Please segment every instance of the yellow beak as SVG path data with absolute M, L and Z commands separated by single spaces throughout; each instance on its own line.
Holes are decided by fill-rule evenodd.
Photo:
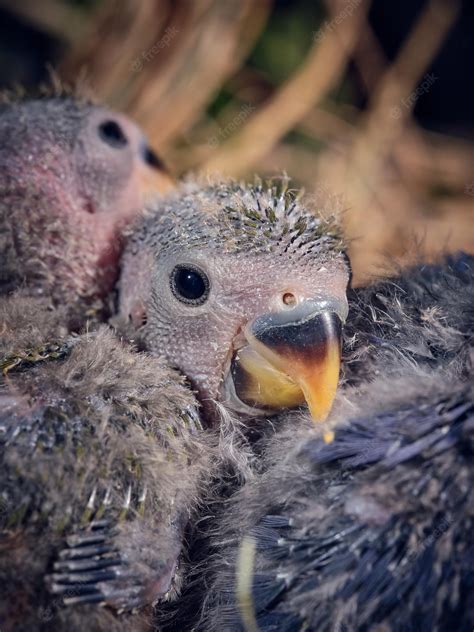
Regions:
M 337 309 L 341 316 L 334 311 L 321 311 L 321 302 L 305 301 L 292 310 L 265 315 L 248 324 L 243 331 L 248 344 L 239 350 L 232 363 L 232 375 L 236 396 L 247 405 L 256 408 L 272 409 L 289 408 L 300 405 L 306 401 L 313 419 L 318 422 L 325 421 L 330 411 L 336 394 L 339 377 L 341 357 L 341 319 L 345 317 L 345 310 Z

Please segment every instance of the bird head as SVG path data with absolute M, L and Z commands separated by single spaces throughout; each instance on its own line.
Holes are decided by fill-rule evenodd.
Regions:
M 75 304 L 78 300 L 88 304 L 109 292 L 116 280 L 121 247 L 120 235 L 123 228 L 152 196 L 170 187 L 171 181 L 159 159 L 148 145 L 140 129 L 125 116 L 82 100 L 66 96 L 11 102 L 0 107 L 0 291 L 4 293 L 21 286 L 37 293 L 49 294 L 58 302 Z
M 245 186 L 230 182 L 208 185 L 186 185 L 182 191 L 158 202 L 133 231 L 125 250 L 119 287 L 121 315 L 129 319 L 140 332 L 140 338 L 150 352 L 165 355 L 169 363 L 183 372 L 196 390 L 206 411 L 214 410 L 216 401 L 243 415 L 256 416 L 307 402 L 314 419 L 323 421 L 330 410 L 339 377 L 341 328 L 347 314 L 346 290 L 349 278 L 349 266 L 335 219 L 317 215 L 280 184 Z

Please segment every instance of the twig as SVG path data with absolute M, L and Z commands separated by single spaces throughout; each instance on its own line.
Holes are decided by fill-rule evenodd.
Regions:
M 320 41 L 316 41 L 312 46 L 303 65 L 249 121 L 237 134 L 226 142 L 202 167 L 203 171 L 237 174 L 248 172 L 264 155 L 318 103 L 337 82 L 343 71 L 357 39 L 360 20 L 366 9 L 366 3 L 361 1 L 351 16 L 342 21 Z

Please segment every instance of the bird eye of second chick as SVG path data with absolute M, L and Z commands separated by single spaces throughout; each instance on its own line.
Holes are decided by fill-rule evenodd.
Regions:
M 164 354 L 168 362 L 186 375 L 198 393 L 206 415 L 215 417 L 215 401 L 244 416 L 254 417 L 307 403 L 314 418 L 321 421 L 329 414 L 339 378 L 341 328 L 347 314 L 346 290 L 349 278 L 349 270 L 336 220 L 313 213 L 283 187 L 255 185 L 249 186 L 226 182 L 214 185 L 189 183 L 151 209 L 131 235 L 122 263 L 120 286 L 120 313 L 139 329 L 143 345 L 153 354 Z
M 121 126 L 115 120 L 108 119 L 100 124 L 98 127 L 99 136 L 105 143 L 112 147 L 117 148 L 125 147 L 129 142 Z

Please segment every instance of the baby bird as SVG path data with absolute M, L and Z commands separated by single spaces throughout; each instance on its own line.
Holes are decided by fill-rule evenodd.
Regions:
M 348 332 L 353 351 L 360 348 L 352 366 L 345 367 L 356 387 L 345 389 L 334 440 L 329 446 L 313 433 L 307 420 L 286 414 L 275 419 L 276 434 L 261 441 L 255 475 L 229 500 L 224 500 L 212 523 L 205 519 L 196 531 L 193 562 L 197 565 L 182 599 L 181 612 L 170 628 L 215 631 L 372 630 L 471 630 L 474 622 L 472 570 L 474 543 L 474 473 L 472 469 L 474 441 L 474 258 L 462 254 L 436 266 L 422 266 L 358 292 L 351 292 Z
M 51 298 L 55 306 L 60 305 L 67 316 L 75 324 L 82 322 L 84 315 L 96 311 L 100 314 L 105 311 L 104 299 L 113 287 L 117 278 L 122 230 L 136 215 L 151 196 L 170 188 L 172 181 L 138 127 L 125 116 L 72 96 L 64 96 L 12 102 L 0 105 L 0 294 L 5 295 L 20 287 L 25 295 Z
M 335 222 L 316 216 L 284 189 L 223 183 L 205 186 L 189 185 L 162 201 L 158 200 L 129 239 L 120 284 L 120 307 L 123 316 L 140 329 L 138 336 L 150 355 L 139 354 L 123 346 L 103 330 L 66 339 L 39 358 L 20 357 L 13 365 L 10 357 L 0 403 L 3 444 L 0 467 L 5 484 L 4 504 L 1 614 L 5 629 L 141 629 L 149 623 L 149 606 L 174 594 L 180 587 L 179 557 L 183 532 L 205 488 L 216 474 L 219 434 L 213 426 L 223 411 L 263 421 L 282 407 L 300 405 L 306 398 L 316 419 L 325 419 L 334 396 L 340 363 L 339 332 L 347 311 L 345 295 L 349 270 Z M 58 292 L 62 292 L 60 272 L 66 269 L 60 262 L 53 271 Z M 182 376 L 187 378 L 196 390 L 201 409 Z M 209 428 L 200 431 L 200 417 Z

